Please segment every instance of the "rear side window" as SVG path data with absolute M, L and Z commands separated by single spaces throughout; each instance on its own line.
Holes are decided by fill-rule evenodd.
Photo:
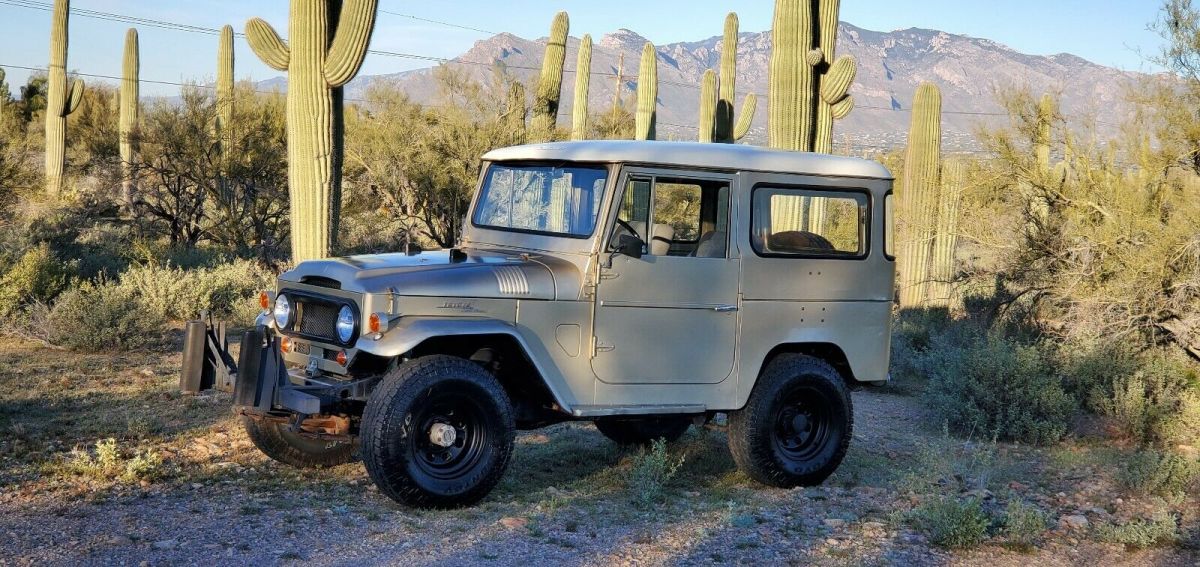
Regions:
M 869 200 L 866 194 L 854 192 L 836 192 L 794 188 L 759 187 L 754 190 L 751 219 L 752 230 L 751 239 L 755 251 L 762 256 L 822 257 L 855 259 L 867 257 L 867 222 L 869 218 Z

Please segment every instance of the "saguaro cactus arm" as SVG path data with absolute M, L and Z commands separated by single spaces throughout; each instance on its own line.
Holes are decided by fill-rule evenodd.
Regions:
M 717 79 L 715 71 L 709 69 L 704 72 L 702 80 L 699 111 L 698 141 L 704 143 L 710 143 L 714 141 L 714 135 L 716 127 L 718 109 L 717 90 Z
M 752 93 L 747 96 L 743 102 L 743 106 L 733 132 L 733 141 L 743 139 L 748 133 L 752 126 L 753 119 L 755 115 L 757 106 L 757 96 Z
M 572 111 L 572 140 L 582 140 L 587 137 L 588 123 L 588 108 L 590 84 L 590 74 L 592 47 L 593 42 L 590 34 L 585 34 L 581 40 L 577 57 L 575 90 Z
M 350 81 L 361 69 L 373 31 L 377 8 L 378 0 L 346 0 L 342 7 L 339 23 L 325 61 L 324 73 L 327 84 L 331 87 L 340 87 Z
M 79 79 L 73 79 L 70 85 L 68 95 L 61 116 L 65 117 L 70 114 L 76 111 L 80 105 L 85 91 L 85 84 L 83 80 Z
M 289 47 L 271 25 L 260 18 L 255 17 L 248 21 L 245 28 L 245 33 L 248 43 L 257 56 L 266 64 L 275 70 L 287 71 L 290 60 Z

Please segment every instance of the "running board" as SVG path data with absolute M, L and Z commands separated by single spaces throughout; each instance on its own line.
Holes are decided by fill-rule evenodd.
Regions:
M 577 406 L 571 410 L 574 417 L 599 417 L 633 415 L 687 414 L 702 414 L 706 412 L 706 406 L 697 404 L 665 404 L 661 405 L 603 405 Z

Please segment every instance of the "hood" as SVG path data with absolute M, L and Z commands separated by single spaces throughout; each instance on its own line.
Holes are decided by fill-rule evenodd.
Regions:
M 279 280 L 326 287 L 339 287 L 343 290 L 361 293 L 386 293 L 393 288 L 398 295 L 420 296 L 530 299 L 555 299 L 560 285 L 565 281 L 579 281 L 579 272 L 572 264 L 555 258 L 524 252 L 468 249 L 463 251 L 442 250 L 411 255 L 400 253 L 365 255 L 306 261 L 280 276 Z

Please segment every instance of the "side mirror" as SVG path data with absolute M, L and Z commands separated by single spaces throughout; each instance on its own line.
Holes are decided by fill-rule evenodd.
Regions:
M 621 234 L 614 252 L 622 254 L 639 260 L 643 255 L 643 250 L 644 244 L 642 240 L 635 236 L 628 234 Z

